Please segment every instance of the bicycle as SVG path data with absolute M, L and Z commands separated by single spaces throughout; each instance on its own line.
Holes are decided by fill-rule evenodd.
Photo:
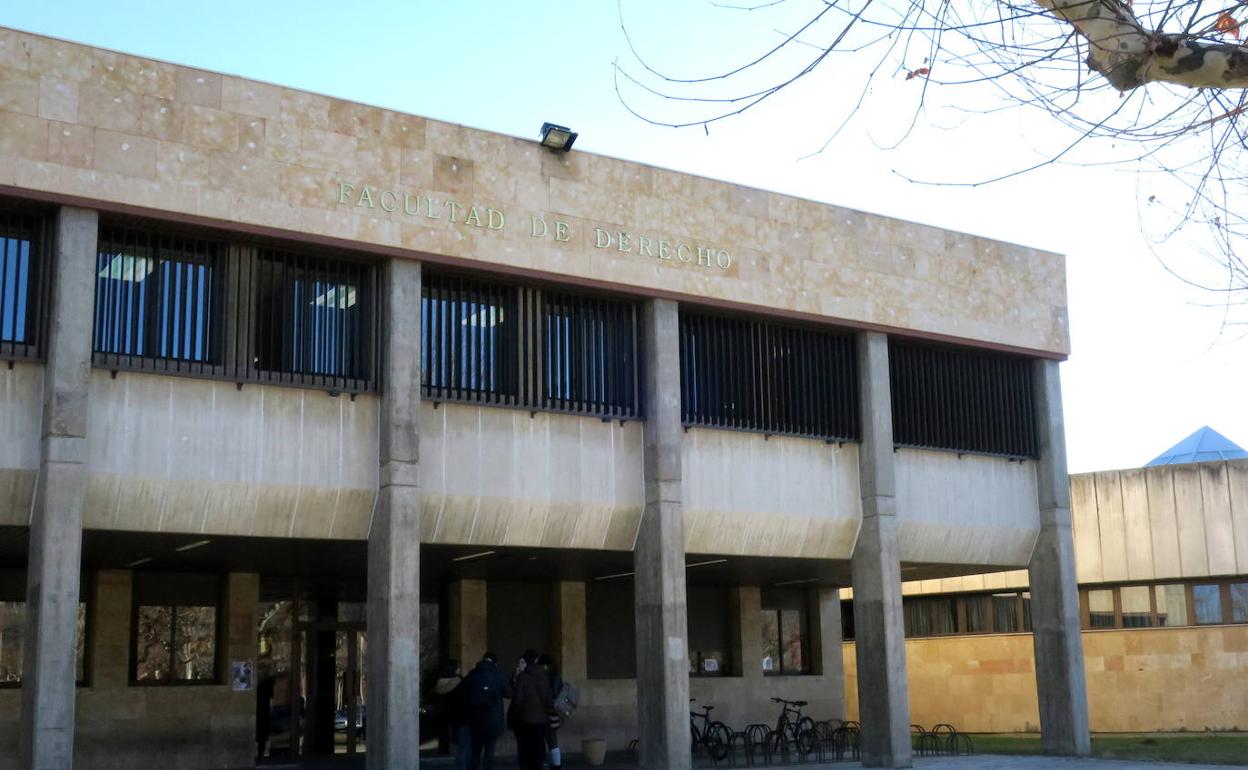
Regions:
M 805 756 L 814 752 L 818 738 L 813 719 L 802 715 L 801 708 L 808 705 L 808 701 L 789 701 L 773 696 L 770 701 L 782 704 L 782 709 L 773 732 L 773 751 L 781 752 L 790 741 L 800 755 Z
M 731 749 L 732 731 L 723 722 L 710 720 L 710 714 L 714 706 L 703 706 L 701 714 L 690 710 L 691 748 L 691 753 L 696 753 L 700 746 L 716 763 L 726 758 Z M 700 718 L 702 723 L 700 728 L 697 722 Z M 691 704 L 697 699 L 690 699 Z

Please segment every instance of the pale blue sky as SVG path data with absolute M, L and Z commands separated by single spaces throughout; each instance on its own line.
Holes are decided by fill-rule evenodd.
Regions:
M 563 122 L 581 133 L 577 148 L 1062 252 L 1067 255 L 1074 354 L 1063 367 L 1070 466 L 1073 471 L 1138 466 L 1205 423 L 1248 445 L 1248 411 L 1242 404 L 1248 377 L 1248 342 L 1216 341 L 1220 315 L 1192 304 L 1203 300 L 1165 274 L 1138 233 L 1137 178 L 1127 171 L 1078 167 L 1049 168 L 1011 181 L 977 188 L 915 185 L 893 171 L 943 182 L 978 180 L 1032 162 L 1058 134 L 1041 115 L 1015 111 L 985 119 L 934 108 L 936 128 L 924 125 L 897 150 L 883 150 L 910 120 L 906 107 L 917 85 L 889 72 L 876 82 L 869 105 L 827 151 L 805 161 L 856 94 L 851 86 L 866 60 L 830 59 L 816 78 L 752 115 L 711 128 L 676 131 L 649 126 L 626 114 L 613 91 L 612 61 L 629 57 L 613 0 L 583 0 L 553 5 L 496 0 L 328 2 L 324 0 L 201 3 L 131 0 L 19 3 L 9 0 L 0 7 L 0 25 L 235 74 L 518 136 L 534 136 L 543 121 Z M 624 7 L 645 53 L 682 72 L 700 74 L 777 38 L 772 19 L 728 20 L 704 0 L 626 0 Z M 961 106 L 984 106 L 984 95 L 960 91 L 946 98 Z

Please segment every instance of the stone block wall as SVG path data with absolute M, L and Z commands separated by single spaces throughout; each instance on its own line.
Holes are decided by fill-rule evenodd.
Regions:
M 564 276 L 569 280 L 848 322 L 981 342 L 1057 356 L 1069 352 L 1063 259 L 1054 254 L 582 152 L 555 154 L 523 140 L 276 86 L 0 28 L 0 190 L 294 237 L 439 262 L 471 260 L 486 268 Z
M 1093 732 L 1122 732 L 1248 730 L 1248 700 L 1245 695 L 1248 678 L 1248 626 L 1214 626 L 1151 629 L 1086 631 L 1082 634 L 1091 725 Z M 929 728 L 944 721 L 971 732 L 1034 732 L 1039 730 L 1033 643 L 1030 633 L 914 639 L 906 641 L 912 722 Z M 855 652 L 853 642 L 843 645 L 848 718 L 858 719 Z
M 92 614 L 88 637 L 88 685 L 77 690 L 74 766 L 86 770 L 162 770 L 175 767 L 237 767 L 251 764 L 255 748 L 255 692 L 233 692 L 228 684 L 230 661 L 247 660 L 255 664 L 258 575 L 230 574 L 225 582 L 221 605 L 224 645 L 218 650 L 218 681 L 226 684 L 173 686 L 131 686 L 129 678 L 132 572 L 109 569 L 96 573 L 89 610 Z M 18 729 L 20 689 L 0 690 L 0 770 L 15 770 L 18 766 Z

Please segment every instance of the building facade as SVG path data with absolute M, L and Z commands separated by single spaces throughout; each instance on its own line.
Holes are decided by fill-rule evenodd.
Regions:
M 1248 459 L 1155 464 L 1142 468 L 1072 475 L 1070 480 L 1075 549 L 1091 729 L 1098 732 L 1237 731 L 1248 729 Z M 1029 612 L 1028 574 L 1023 570 L 907 583 L 903 587 L 912 719 L 921 724 L 936 720 L 957 704 L 960 728 L 985 732 L 1021 732 L 1039 729 Z M 845 642 L 848 713 L 854 714 L 853 642 Z M 1182 459 L 1197 459 L 1190 451 Z
M 531 142 L 239 78 L 0 29 L 0 514 L 0 768 L 239 766 L 263 756 L 365 752 L 370 768 L 413 767 L 438 742 L 422 683 L 450 657 L 470 665 L 491 647 L 509 664 L 526 646 L 550 651 L 584 699 L 563 740 L 602 737 L 615 749 L 636 738 L 643 768 L 688 767 L 690 696 L 735 726 L 775 720 L 773 697 L 808 700 L 807 714 L 822 719 L 846 715 L 838 588 L 853 586 L 858 714 L 869 764 L 906 767 L 911 760 L 901 580 L 1029 569 L 1040 723 L 1050 752 L 1087 753 L 1088 736 L 1057 365 L 1068 352 L 1063 260 L 1052 254 L 575 151 L 558 154 Z

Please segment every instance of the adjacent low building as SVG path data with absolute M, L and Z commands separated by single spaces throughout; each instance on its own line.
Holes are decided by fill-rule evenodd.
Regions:
M 839 588 L 854 587 L 858 710 L 869 764 L 908 766 L 910 717 L 901 582 L 1029 568 L 1040 724 L 1051 752 L 1086 753 L 1088 736 L 1057 365 L 1069 352 L 1063 260 L 1053 254 L 576 151 L 238 78 L 0 28 L 0 461 L 0 768 L 236 766 L 264 757 L 365 752 L 371 768 L 413 767 L 438 740 L 420 684 L 449 657 L 471 664 L 492 647 L 508 665 L 526 646 L 550 651 L 584 699 L 563 740 L 600 737 L 617 749 L 638 738 L 643 768 L 688 767 L 690 695 L 734 726 L 775 720 L 773 696 L 807 700 L 813 717 L 845 717 Z
M 1072 475 L 1070 479 L 1075 548 L 1091 730 L 1099 732 L 1211 731 L 1248 730 L 1248 452 L 1206 426 L 1141 468 Z M 1025 732 L 1039 729 L 1031 630 L 1031 597 L 1025 570 L 904 583 L 903 588 L 912 720 L 926 725 L 956 711 L 959 728 L 979 732 Z M 845 642 L 848 712 L 854 714 L 854 644 Z M 845 602 L 846 616 L 852 623 L 852 601 Z

